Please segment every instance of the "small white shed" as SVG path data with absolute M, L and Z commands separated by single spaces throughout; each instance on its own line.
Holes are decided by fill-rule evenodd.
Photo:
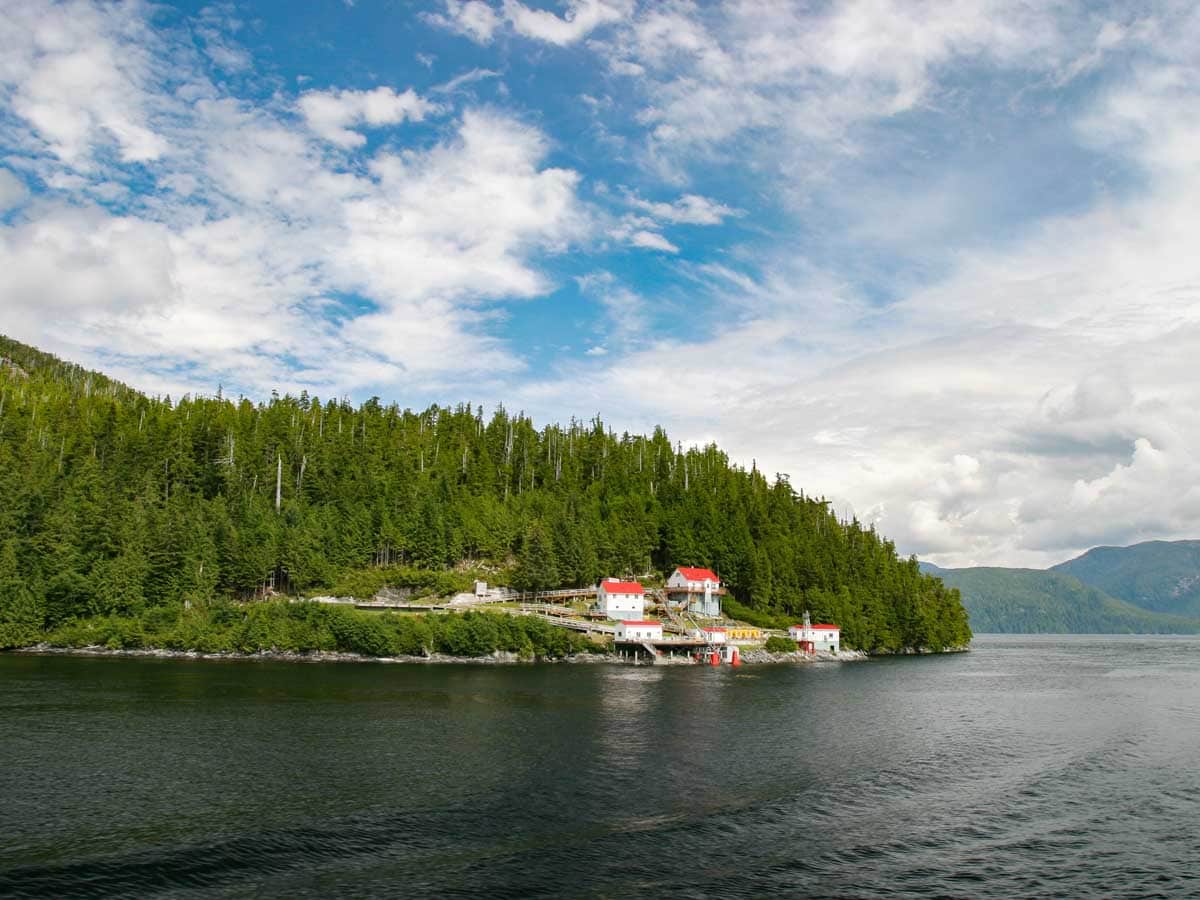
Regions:
M 629 620 L 618 623 L 615 636 L 617 642 L 650 641 L 661 641 L 663 637 L 663 630 L 662 623 L 657 621 L 637 620 Z

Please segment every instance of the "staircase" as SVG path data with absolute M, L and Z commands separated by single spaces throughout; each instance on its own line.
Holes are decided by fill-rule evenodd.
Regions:
M 664 592 L 660 590 L 652 590 L 650 594 L 665 612 L 664 631 L 685 635 L 690 635 L 692 631 L 676 609 L 672 608 Z

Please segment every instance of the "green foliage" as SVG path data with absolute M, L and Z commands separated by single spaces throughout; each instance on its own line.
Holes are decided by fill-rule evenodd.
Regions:
M 380 568 L 363 569 L 347 572 L 334 583 L 331 592 L 334 596 L 362 598 L 370 598 L 384 588 L 400 588 L 411 589 L 414 597 L 442 597 L 457 593 L 470 591 L 473 587 L 474 573 L 467 571 L 433 571 L 401 566 L 388 566 Z
M 498 650 L 516 653 L 528 658 L 540 657 L 557 658 L 596 649 L 585 637 L 554 626 L 541 619 L 494 612 L 436 615 L 412 615 L 364 611 L 317 603 L 269 602 L 218 606 L 203 611 L 161 607 L 138 616 L 101 616 L 68 621 L 46 635 L 11 624 L 0 625 L 0 648 L 26 646 L 43 639 L 54 646 L 77 648 L 100 646 L 110 649 L 158 648 L 220 653 L 336 651 L 378 657 L 439 653 L 468 657 L 486 656 Z
M 527 530 L 520 552 L 518 567 L 514 581 L 516 586 L 523 590 L 548 590 L 562 585 L 554 545 L 540 522 L 532 522 Z
M 36 627 L 10 622 L 0 622 L 0 650 L 32 646 L 43 639 L 43 635 Z
M 787 638 L 773 635 L 768 638 L 764 645 L 764 649 L 773 653 L 789 653 L 797 651 L 797 643 Z
M 682 449 L 661 428 L 648 435 L 615 434 L 598 419 L 536 428 L 529 417 L 464 405 L 413 411 L 371 400 L 359 406 L 309 397 L 274 396 L 265 403 L 209 397 L 153 398 L 2 337 L 0 353 L 20 365 L 0 367 L 0 573 L 21 590 L 0 601 L 0 622 L 68 631 L 73 619 L 143 622 L 146 611 L 190 605 L 192 615 L 256 595 L 336 593 L 367 597 L 386 585 L 439 595 L 470 588 L 471 570 L 510 572 L 515 586 L 538 588 L 593 584 L 604 575 L 655 577 L 682 563 L 713 566 L 731 591 L 730 610 L 762 625 L 793 621 L 805 610 L 840 625 L 846 645 L 872 650 L 963 645 L 971 636 L 958 595 L 896 554 L 893 544 L 859 522 L 837 520 L 826 501 L 799 494 L 785 478 L 736 467 L 716 446 Z M 198 621 L 182 611 L 171 635 L 217 648 L 322 640 L 378 649 L 385 641 L 446 643 L 472 652 L 492 640 L 489 623 L 416 633 L 344 626 L 339 638 L 328 621 L 285 624 L 239 611 L 240 630 L 215 616 Z M 122 645 L 143 639 L 136 630 L 105 637 Z
M 726 597 L 722 604 L 722 608 L 725 614 L 731 618 L 746 622 L 761 628 L 788 628 L 793 622 L 795 617 L 778 614 L 768 609 L 759 609 L 743 604 L 733 597 Z

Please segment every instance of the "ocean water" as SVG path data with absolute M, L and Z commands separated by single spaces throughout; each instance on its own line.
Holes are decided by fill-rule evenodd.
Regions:
M 430 896 L 719 896 L 1200 897 L 1200 638 L 981 636 L 970 654 L 797 667 L 427 666 L 226 662 L 0 655 L 0 896 L 325 897 Z

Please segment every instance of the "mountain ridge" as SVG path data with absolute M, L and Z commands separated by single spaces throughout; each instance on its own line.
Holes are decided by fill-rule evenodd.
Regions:
M 1153 540 L 1123 547 L 1101 546 L 1045 569 L 1006 567 L 943 568 L 924 561 L 920 569 L 959 590 L 974 631 L 1007 633 L 1200 633 L 1200 540 L 1161 541 Z
M 1155 540 L 1122 547 L 1105 546 L 1093 548 L 1075 558 L 1053 566 L 1051 570 L 1070 574 L 1111 594 L 1148 610 L 1191 617 L 1200 618 L 1200 540 L 1161 541 Z

